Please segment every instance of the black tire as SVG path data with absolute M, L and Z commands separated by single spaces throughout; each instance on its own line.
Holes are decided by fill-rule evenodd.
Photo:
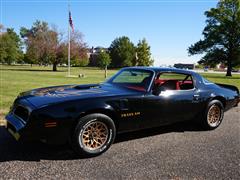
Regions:
M 207 130 L 211 130 L 215 129 L 220 126 L 221 123 L 223 119 L 224 115 L 224 108 L 222 103 L 218 100 L 213 100 L 211 101 L 210 101 L 204 114 L 204 118 L 203 116 L 202 121 L 203 128 Z
M 95 114 L 90 114 L 83 117 L 79 119 L 79 121 L 73 133 L 73 135 L 70 141 L 73 148 L 76 153 L 80 156 L 87 157 L 91 157 L 99 155 L 108 150 L 111 145 L 114 141 L 116 133 L 116 129 L 113 120 L 109 117 L 103 114 L 97 113 L 93 113 Z

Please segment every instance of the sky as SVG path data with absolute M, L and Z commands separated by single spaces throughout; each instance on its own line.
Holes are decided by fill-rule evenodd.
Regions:
M 115 38 L 123 36 L 128 36 L 133 43 L 137 44 L 139 40 L 145 38 L 151 47 L 152 57 L 155 59 L 154 66 L 167 65 L 172 65 L 175 63 L 196 63 L 201 57 L 200 55 L 194 56 L 188 56 L 187 48 L 192 44 L 196 42 L 202 38 L 202 31 L 205 25 L 206 18 L 203 13 L 216 5 L 218 0 L 127 0 L 70 0 L 70 6 L 74 28 L 83 33 L 85 41 L 89 47 L 98 46 L 109 47 L 111 43 Z M 57 26 L 59 30 L 63 31 L 67 36 L 68 22 L 68 0 L 0 0 L 0 10 L 1 22 L 4 26 L 14 28 L 17 34 L 22 26 L 30 28 L 36 19 L 46 21 L 51 25 Z

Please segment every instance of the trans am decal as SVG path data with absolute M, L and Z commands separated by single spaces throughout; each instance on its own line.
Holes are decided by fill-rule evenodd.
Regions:
M 121 114 L 121 116 L 122 118 L 136 116 L 140 116 L 141 113 L 139 112 L 132 112 L 130 113 L 125 113 Z

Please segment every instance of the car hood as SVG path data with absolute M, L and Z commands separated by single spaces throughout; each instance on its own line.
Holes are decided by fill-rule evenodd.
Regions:
M 33 106 L 38 107 L 46 106 L 46 105 L 58 103 L 67 101 L 84 99 L 88 99 L 101 97 L 118 96 L 139 94 L 140 92 L 116 86 L 106 83 L 102 84 L 98 84 L 76 85 L 70 85 L 58 86 L 35 89 L 33 89 L 33 90 L 21 93 L 18 97 L 19 99 L 23 98 L 30 102 Z

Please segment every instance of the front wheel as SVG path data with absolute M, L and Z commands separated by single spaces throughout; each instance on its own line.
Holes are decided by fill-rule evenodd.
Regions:
M 206 111 L 204 115 L 203 121 L 203 125 L 205 129 L 207 129 L 211 130 L 217 128 L 221 123 L 223 119 L 224 114 L 224 110 L 223 105 L 219 100 L 214 100 L 209 103 Z
M 115 138 L 116 133 L 116 129 L 113 120 L 109 117 L 103 114 L 95 113 L 96 114 L 92 114 L 85 116 L 79 120 L 79 122 L 76 127 L 71 141 L 72 146 L 76 153 L 80 155 L 90 157 L 99 155 L 104 152 L 110 147 L 113 142 Z

